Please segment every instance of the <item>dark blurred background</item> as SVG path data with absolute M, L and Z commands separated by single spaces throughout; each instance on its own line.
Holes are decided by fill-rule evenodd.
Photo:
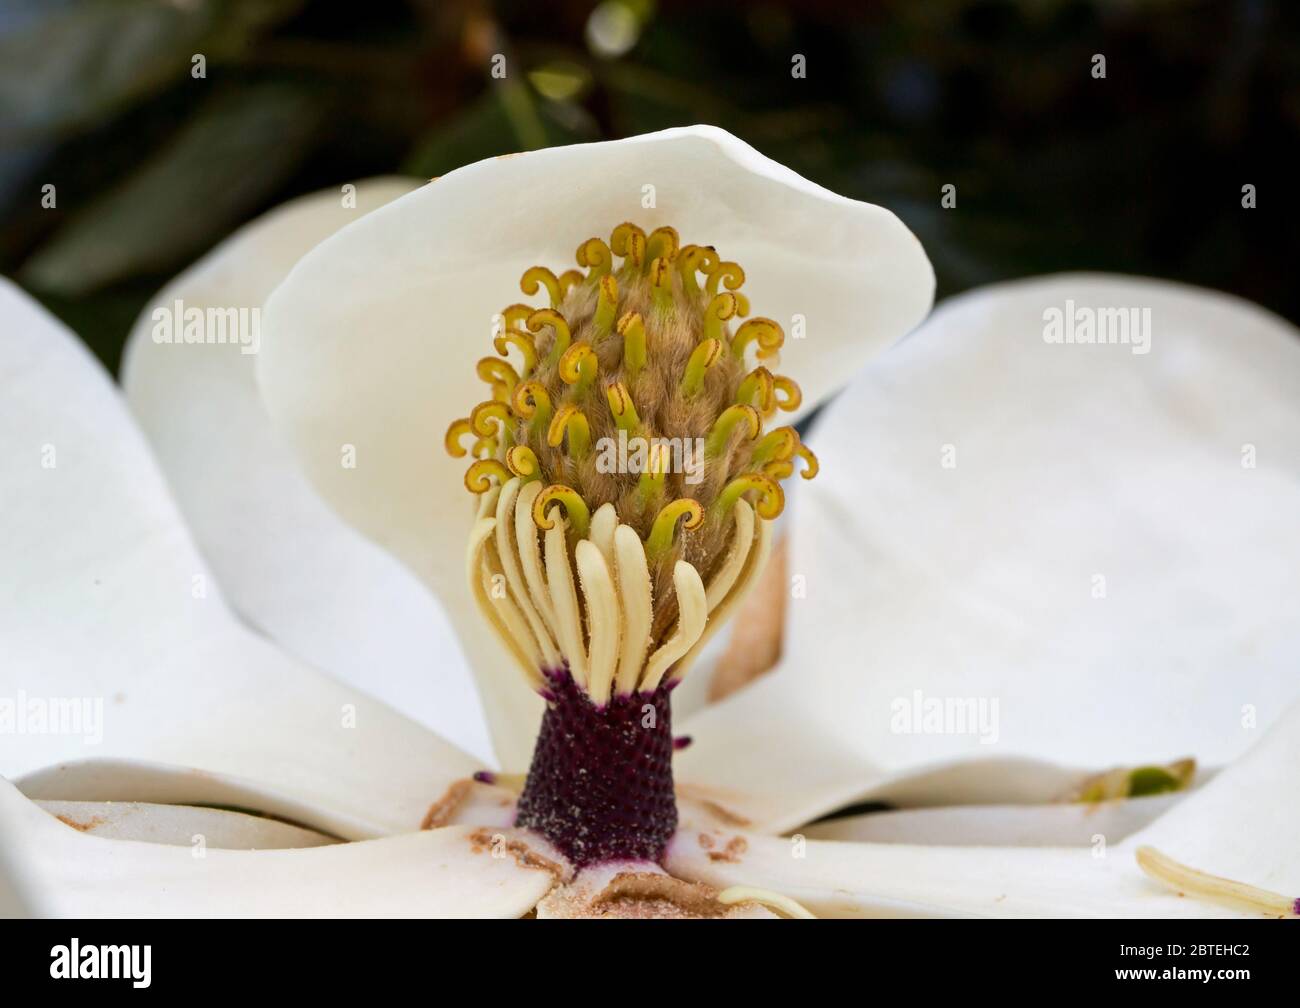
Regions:
M 1295 144 L 1300 116 L 1300 44 L 1296 0 L 1091 0 L 904 0 L 854 5 L 816 0 L 697 3 L 644 0 L 370 0 L 358 4 L 302 0 L 0 0 L 0 266 L 76 329 L 112 369 L 134 316 L 161 284 L 241 224 L 289 197 L 383 172 L 432 176 L 492 154 L 704 122 L 719 125 L 830 189 L 891 207 L 920 236 L 937 270 L 941 297 L 988 281 L 1063 269 L 1098 269 L 1163 276 L 1231 291 L 1299 320 Z M 956 185 L 957 208 L 940 207 L 941 188 Z M 491 78 L 492 57 L 506 55 L 507 78 Z M 1242 186 L 1256 186 L 1257 209 L 1242 208 Z M 806 57 L 806 78 L 791 77 L 794 55 Z M 1105 79 L 1094 77 L 1094 54 L 1105 55 Z M 56 207 L 41 206 L 46 185 L 55 186 Z M 194 77 L 194 55 L 204 56 L 206 77 Z

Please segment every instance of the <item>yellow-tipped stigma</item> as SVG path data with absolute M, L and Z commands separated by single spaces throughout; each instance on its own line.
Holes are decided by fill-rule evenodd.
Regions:
M 476 460 L 466 472 L 464 480 L 466 488 L 473 494 L 482 494 L 490 489 L 492 478 L 496 478 L 498 482 L 503 484 L 511 478 L 511 473 L 504 463 L 494 458 Z
M 716 506 L 721 514 L 730 515 L 735 504 L 744 494 L 756 490 L 760 496 L 755 508 L 757 514 L 764 519 L 773 520 L 780 515 L 784 507 L 784 494 L 779 484 L 775 480 L 763 473 L 751 472 L 742 475 L 733 480 L 727 485 L 719 496 Z
M 746 278 L 745 273 L 738 263 L 728 261 L 720 263 L 709 272 L 706 284 L 706 291 L 711 296 L 717 295 L 720 282 L 724 285 L 728 291 L 735 291 L 743 285 Z
M 753 463 L 760 465 L 772 460 L 781 460 L 786 461 L 792 458 L 801 441 L 794 427 L 784 426 L 773 430 L 766 434 L 755 444 L 751 456 Z
M 522 382 L 516 387 L 512 400 L 514 413 L 529 423 L 530 430 L 542 437 L 549 428 L 552 417 L 552 406 L 550 397 L 546 387 L 540 382 L 532 380 Z
M 682 247 L 676 261 L 684 287 L 691 295 L 698 295 L 701 291 L 697 276 L 701 272 L 707 274 L 716 268 L 719 260 L 716 251 L 710 248 L 692 244 Z
M 587 280 L 596 280 L 610 273 L 612 266 L 612 257 L 610 247 L 601 239 L 597 237 L 592 237 L 581 244 L 577 249 L 576 258 L 578 265 L 588 269 Z
M 746 424 L 744 435 L 747 439 L 752 440 L 757 437 L 761 429 L 761 418 L 753 407 L 741 404 L 733 404 L 723 411 L 707 435 L 705 443 L 706 457 L 715 457 L 722 453 L 729 446 L 732 436 L 740 424 Z
M 671 463 L 671 449 L 665 444 L 652 444 L 648 451 L 645 469 L 639 476 L 636 492 L 637 501 L 643 511 L 661 499 L 664 492 L 666 475 Z
M 773 383 L 776 396 L 776 405 L 780 410 L 789 412 L 797 410 L 802 403 L 802 393 L 800 387 L 790 378 L 783 376 L 776 376 Z
M 625 384 L 620 381 L 610 383 L 606 387 L 606 393 L 607 401 L 617 427 L 631 434 L 636 432 L 640 427 L 640 419 L 635 408 L 630 394 Z
M 758 355 L 759 359 L 768 359 L 777 355 L 784 342 L 784 332 L 776 322 L 768 318 L 758 317 L 746 321 L 739 326 L 731 344 L 732 354 L 739 360 L 743 360 L 747 347 L 756 340 L 759 346 Z
M 479 403 L 472 411 L 469 419 L 472 431 L 481 438 L 495 437 L 500 429 L 507 428 L 511 421 L 510 407 L 505 403 L 499 400 L 489 400 Z
M 613 253 L 625 259 L 625 264 L 639 269 L 644 262 L 646 249 L 646 235 L 643 229 L 630 222 L 624 222 L 615 228 L 611 235 L 611 248 Z
M 657 515 L 646 543 L 647 556 L 651 558 L 660 557 L 672 546 L 679 520 L 686 518 L 681 527 L 687 531 L 692 531 L 700 527 L 706 518 L 704 510 L 697 500 L 689 498 L 679 498 L 664 506 Z
M 613 326 L 616 315 L 618 302 L 618 287 L 616 279 L 611 275 L 607 275 L 600 278 L 598 299 L 593 321 L 596 338 L 598 339 L 609 334 Z
M 595 380 L 598 368 L 598 359 L 591 345 L 584 341 L 572 344 L 559 361 L 558 372 L 562 380 L 571 387 L 574 398 L 582 398 Z
M 546 326 L 550 326 L 555 334 L 551 348 L 547 356 L 547 362 L 552 365 L 557 364 L 560 358 L 568 348 L 572 340 L 570 328 L 565 318 L 555 309 L 539 309 L 531 314 L 527 321 L 527 327 L 531 333 L 537 334 Z
M 558 278 L 555 273 L 545 266 L 533 266 L 524 272 L 520 281 L 520 288 L 526 296 L 534 296 L 543 285 L 547 290 L 551 308 L 558 308 L 562 302 L 564 295 Z
M 685 398 L 692 398 L 702 389 L 707 370 L 719 361 L 723 355 L 724 347 L 720 340 L 709 339 L 700 343 L 695 349 L 688 360 L 680 386 L 680 391 Z
M 735 295 L 730 293 L 724 293 L 713 297 L 705 310 L 704 317 L 704 339 L 721 339 L 723 332 L 723 323 L 735 316 L 737 303 Z
M 582 283 L 585 279 L 584 274 L 574 268 L 563 272 L 558 278 L 562 297 L 566 297 L 572 288 Z
M 590 511 L 581 496 L 570 487 L 558 484 L 552 484 L 539 493 L 532 507 L 532 517 L 537 527 L 545 531 L 553 528 L 555 523 L 546 515 L 551 504 L 558 504 L 563 507 L 571 530 L 578 539 L 585 538 L 590 524 Z
M 775 378 L 766 367 L 759 366 L 743 378 L 737 390 L 736 402 L 753 406 L 763 415 L 770 413 L 775 405 L 774 393 L 775 387 Z
M 502 334 L 494 338 L 494 347 L 497 353 L 503 357 L 507 357 L 510 347 L 516 348 L 523 359 L 523 366 L 517 373 L 523 378 L 528 377 L 536 368 L 538 359 L 534 341 L 529 335 L 513 327 Z
M 805 466 L 801 473 L 802 478 L 808 480 L 815 478 L 819 471 L 819 462 L 815 454 L 804 445 L 801 442 L 796 450 L 799 457 L 803 459 Z
M 570 458 L 579 459 L 586 457 L 590 446 L 590 427 L 586 415 L 575 405 L 570 403 L 564 405 L 556 412 L 547 432 L 547 444 L 554 448 L 564 443 L 567 435 L 567 451 Z
M 462 438 L 473 433 L 472 427 L 468 418 L 462 418 L 454 421 L 449 425 L 444 438 L 444 446 L 449 455 L 454 458 L 466 457 L 467 451 L 460 443 Z
M 645 332 L 641 314 L 634 312 L 627 312 L 618 322 L 617 331 L 623 338 L 623 365 L 630 379 L 634 380 L 647 363 L 647 352 Z
M 510 448 L 506 453 L 506 465 L 511 472 L 525 481 L 537 477 L 540 473 L 540 464 L 535 453 L 527 445 L 517 445 Z
M 519 375 L 508 362 L 497 357 L 485 357 L 480 359 L 476 367 L 478 377 L 489 384 L 493 390 L 494 397 L 505 402 L 509 402 L 520 379 Z M 502 389 L 505 394 L 498 394 Z
M 670 263 L 676 256 L 680 245 L 678 232 L 670 226 L 664 226 L 655 229 L 648 235 L 646 247 L 646 255 L 652 262 L 658 258 Z

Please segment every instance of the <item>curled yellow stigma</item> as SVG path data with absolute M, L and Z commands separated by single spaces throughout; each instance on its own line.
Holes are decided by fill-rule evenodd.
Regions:
M 532 306 L 517 303 L 509 306 L 501 313 L 503 329 L 504 333 L 525 326 L 527 320 L 536 309 Z
M 538 476 L 540 472 L 540 465 L 535 453 L 527 445 L 517 445 L 510 448 L 506 453 L 506 465 L 513 474 L 527 480 Z
M 549 394 L 545 386 L 537 380 L 523 381 L 516 387 L 512 400 L 513 411 L 520 417 L 529 422 L 531 430 L 543 434 L 549 430 L 552 416 L 552 406 Z
M 496 478 L 498 482 L 503 484 L 510 479 L 511 474 L 506 465 L 499 460 L 494 458 L 476 460 L 468 469 L 465 476 L 465 486 L 471 493 L 482 494 L 490 489 L 492 478 Z
M 784 332 L 776 322 L 768 318 L 758 317 L 746 321 L 739 326 L 731 344 L 732 354 L 739 360 L 743 360 L 747 347 L 756 340 L 759 346 L 758 355 L 759 359 L 768 359 L 776 355 L 784 343 Z
M 706 339 L 697 346 L 688 360 L 680 387 L 682 395 L 686 398 L 691 398 L 700 392 L 708 369 L 717 363 L 722 356 L 724 348 L 720 340 L 714 339 Z
M 555 522 L 546 514 L 551 504 L 558 504 L 563 507 L 571 530 L 577 538 L 585 538 L 590 522 L 590 512 L 582 497 L 570 487 L 558 484 L 552 484 L 539 493 L 532 507 L 532 515 L 534 522 L 539 529 L 546 530 L 553 529 Z
M 562 272 L 558 278 L 562 297 L 566 297 L 571 289 L 584 281 L 585 277 L 580 271 L 573 269 Z
M 461 458 L 466 456 L 467 452 L 460 442 L 462 438 L 473 433 L 472 427 L 468 418 L 462 418 L 454 421 L 449 425 L 444 438 L 444 446 L 449 455 L 455 458 Z
M 815 454 L 804 445 L 800 443 L 796 451 L 800 458 L 804 460 L 805 466 L 801 473 L 802 478 L 808 480 L 812 479 L 819 473 L 819 462 Z
M 568 455 L 574 459 L 584 458 L 588 454 L 590 443 L 590 427 L 586 415 L 575 405 L 571 403 L 564 405 L 556 412 L 547 432 L 547 444 L 554 448 L 558 447 L 567 440 Z
M 563 299 L 563 292 L 558 278 L 554 272 L 548 268 L 540 265 L 531 267 L 525 271 L 520 280 L 520 288 L 526 296 L 535 296 L 542 285 L 547 289 L 551 308 L 558 308 Z
M 781 411 L 796 411 L 802 403 L 802 393 L 800 387 L 790 378 L 783 376 L 776 376 L 773 381 L 774 390 L 776 394 L 776 405 Z
M 539 309 L 531 314 L 526 322 L 530 332 L 537 334 L 546 326 L 550 326 L 555 334 L 553 342 L 547 358 L 548 364 L 555 365 L 568 348 L 572 339 L 569 326 L 565 318 L 555 309 Z
M 705 310 L 704 317 L 704 339 L 721 339 L 723 332 L 723 323 L 736 315 L 737 301 L 735 295 L 729 292 L 714 296 Z
M 762 465 L 772 460 L 786 461 L 792 458 L 801 442 L 794 427 L 786 426 L 772 430 L 761 438 L 754 446 L 751 457 L 754 464 Z
M 500 400 L 489 400 L 479 403 L 472 411 L 469 419 L 471 427 L 475 434 L 482 438 L 494 437 L 499 431 L 498 421 L 502 427 L 508 426 L 511 419 L 511 414 L 509 406 Z
M 527 378 L 536 367 L 538 360 L 534 341 L 529 335 L 513 327 L 494 338 L 494 348 L 499 355 L 506 357 L 511 346 L 518 350 L 523 360 L 523 366 L 518 372 L 521 377 Z
M 606 385 L 606 398 L 615 423 L 618 428 L 631 434 L 636 432 L 640 427 L 641 421 L 633 403 L 632 398 L 625 384 L 619 380 Z
M 720 282 L 729 291 L 735 291 L 745 283 L 745 273 L 738 263 L 727 261 L 721 262 L 708 273 L 706 284 L 706 291 L 711 296 L 717 295 Z
M 710 248 L 692 244 L 682 247 L 676 261 L 681 276 L 684 288 L 693 295 L 698 295 L 701 289 L 696 275 L 702 272 L 706 275 L 716 269 L 719 260 L 716 251 Z
M 492 387 L 495 398 L 508 402 L 520 379 L 519 375 L 508 362 L 497 357 L 485 357 L 480 359 L 476 367 L 477 376 Z
M 733 435 L 741 423 L 745 424 L 745 435 L 750 441 L 757 437 L 761 429 L 761 418 L 753 407 L 741 404 L 733 404 L 723 411 L 707 435 L 705 443 L 706 457 L 715 457 L 723 452 L 729 445 Z
M 677 255 L 680 243 L 678 233 L 675 229 L 669 226 L 663 226 L 653 230 L 647 238 L 646 255 L 650 261 L 661 259 L 670 263 Z
M 590 344 L 584 341 L 572 344 L 560 359 L 558 367 L 559 375 L 564 382 L 572 387 L 572 392 L 575 398 L 583 397 L 596 378 L 598 366 L 597 356 Z
M 575 255 L 578 265 L 588 269 L 587 280 L 595 280 L 609 274 L 612 267 L 612 259 L 610 247 L 601 239 L 597 237 L 592 237 L 579 245 Z
M 736 402 L 753 406 L 765 415 L 771 411 L 775 404 L 775 378 L 766 367 L 759 366 L 743 378 L 737 390 Z
M 648 557 L 655 558 L 661 556 L 672 546 L 679 520 L 686 518 L 681 527 L 687 531 L 692 531 L 700 527 L 706 518 L 704 510 L 697 500 L 689 498 L 679 498 L 664 506 L 656 517 L 650 534 L 646 541 L 646 550 Z
M 614 254 L 624 258 L 631 265 L 638 268 L 645 262 L 646 242 L 646 235 L 643 229 L 631 222 L 624 222 L 616 227 L 612 233 L 610 245 Z
M 721 514 L 730 514 L 736 503 L 744 494 L 756 490 L 760 496 L 755 508 L 758 515 L 766 520 L 773 520 L 780 515 L 784 507 L 784 494 L 778 482 L 765 474 L 757 472 L 748 472 L 729 482 L 719 496 L 716 506 Z

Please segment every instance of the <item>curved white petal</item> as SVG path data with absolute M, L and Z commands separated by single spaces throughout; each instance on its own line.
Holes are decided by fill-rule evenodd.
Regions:
M 365 836 L 416 827 L 430 803 L 478 765 L 466 755 L 351 686 L 345 686 L 286 656 L 236 621 L 188 537 L 143 441 L 109 380 L 76 339 L 16 288 L 0 280 L 0 454 L 7 462 L 0 474 L 0 549 L 5 573 L 0 582 L 0 698 L 8 702 L 14 728 L 0 733 L 0 773 L 13 775 L 69 759 L 133 757 L 202 768 L 259 783 L 320 812 L 316 826 L 341 836 Z
M 1300 784 L 1300 705 L 1295 706 L 1253 750 L 1147 827 L 1116 843 L 1111 835 L 1086 847 L 924 846 L 902 843 L 858 843 L 763 836 L 738 828 L 698 805 L 683 804 L 683 822 L 669 849 L 667 867 L 674 875 L 720 887 L 735 885 L 757 886 L 793 898 L 822 916 L 1014 916 L 1199 917 L 1238 916 L 1243 912 L 1158 883 L 1141 872 L 1134 854 L 1146 844 L 1190 867 L 1293 898 L 1300 890 L 1300 810 L 1292 798 Z
M 1294 326 L 1229 296 L 1161 282 L 1094 275 L 1067 275 L 986 288 L 943 305 L 923 327 L 871 367 L 826 412 L 811 437 L 822 463 L 820 476 L 804 487 L 792 520 L 791 572 L 803 576 L 807 597 L 791 599 L 784 662 L 774 675 L 680 727 L 697 741 L 680 759 L 684 777 L 744 790 L 764 787 L 782 822 L 874 794 L 881 781 L 948 764 L 1001 756 L 1097 768 L 1194 757 L 1209 767 L 1241 753 L 1297 692 L 1293 658 L 1300 649 L 1300 534 L 1300 343 Z M 1044 312 L 1073 309 L 1150 309 L 1149 353 L 1127 345 L 1060 345 L 1044 341 Z M 923 723 L 927 704 L 966 700 L 986 706 L 964 725 L 949 717 L 936 733 Z M 744 747 L 754 758 L 721 763 L 719 747 Z
M 0 780 L 0 820 L 10 841 L 9 852 L 34 895 L 35 910 L 43 916 L 88 918 L 181 917 L 519 917 L 532 909 L 563 871 L 524 856 L 493 856 L 493 833 L 462 825 L 367 841 L 310 848 L 247 851 L 106 839 L 69 827 L 27 799 L 8 783 Z
M 122 380 L 129 405 L 152 445 L 190 529 L 235 610 L 289 652 L 361 688 L 485 760 L 492 757 L 471 677 L 443 608 L 404 566 L 345 524 L 314 492 L 272 430 L 257 389 L 254 367 L 259 344 L 254 313 L 302 255 L 345 224 L 413 189 L 414 179 L 380 178 L 294 200 L 240 230 L 161 290 L 137 321 L 124 355 Z M 215 313 L 201 335 L 228 342 L 184 342 L 180 328 L 186 312 Z M 217 327 L 228 311 L 243 311 L 247 328 Z
M 232 810 L 180 805 L 111 801 L 39 801 L 37 806 L 64 824 L 89 836 L 191 847 L 244 850 L 291 849 L 324 846 L 338 841 L 320 833 L 276 820 Z
M 887 210 L 838 197 L 798 177 L 719 129 L 697 126 L 614 142 L 543 150 L 466 166 L 356 222 L 312 250 L 268 302 L 258 374 L 271 416 L 283 428 L 310 478 L 344 518 L 402 558 L 433 585 L 465 630 L 466 649 L 480 679 L 497 750 L 506 766 L 525 765 L 541 706 L 521 688 L 509 661 L 472 612 L 458 566 L 446 561 L 463 550 L 472 511 L 462 486 L 464 463 L 447 457 L 442 447 L 446 426 L 484 396 L 472 373 L 475 360 L 490 353 L 494 315 L 519 298 L 519 275 L 534 263 L 567 269 L 580 242 L 630 219 L 647 228 L 671 223 L 686 241 L 712 245 L 745 267 L 754 312 L 787 324 L 803 315 L 805 339 L 788 339 L 781 366 L 801 382 L 809 406 L 839 384 L 861 361 L 911 328 L 929 309 L 934 281 L 928 262 L 912 234 Z M 343 469 L 338 461 L 344 445 L 355 448 L 356 469 Z M 654 207 L 642 206 L 652 190 Z
M 984 805 L 938 807 L 876 812 L 825 821 L 800 828 L 799 832 L 810 839 L 882 843 L 959 846 L 1062 847 L 1089 847 L 1101 836 L 1111 843 L 1123 839 L 1172 808 L 1186 796 L 1180 793 L 1093 803 L 1068 803 L 990 806 Z

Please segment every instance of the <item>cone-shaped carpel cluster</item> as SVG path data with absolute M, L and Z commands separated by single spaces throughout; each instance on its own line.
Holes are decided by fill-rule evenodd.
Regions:
M 793 381 L 774 372 L 785 333 L 774 320 L 751 315 L 743 269 L 710 246 L 681 245 L 676 230 L 622 223 L 607 242 L 592 237 L 577 248 L 578 270 L 527 269 L 520 282 L 525 296 L 547 295 L 547 306 L 511 305 L 501 313 L 494 350 L 476 365 L 489 396 L 447 429 L 446 448 L 455 457 L 472 457 L 464 482 L 478 500 L 467 553 L 468 579 L 480 608 L 548 706 L 518 811 L 518 824 L 540 830 L 578 865 L 615 860 L 660 861 L 677 819 L 672 787 L 669 693 L 760 572 L 768 554 L 772 522 L 784 509 L 783 479 L 815 476 L 818 461 L 780 415 L 800 407 L 801 391 Z

